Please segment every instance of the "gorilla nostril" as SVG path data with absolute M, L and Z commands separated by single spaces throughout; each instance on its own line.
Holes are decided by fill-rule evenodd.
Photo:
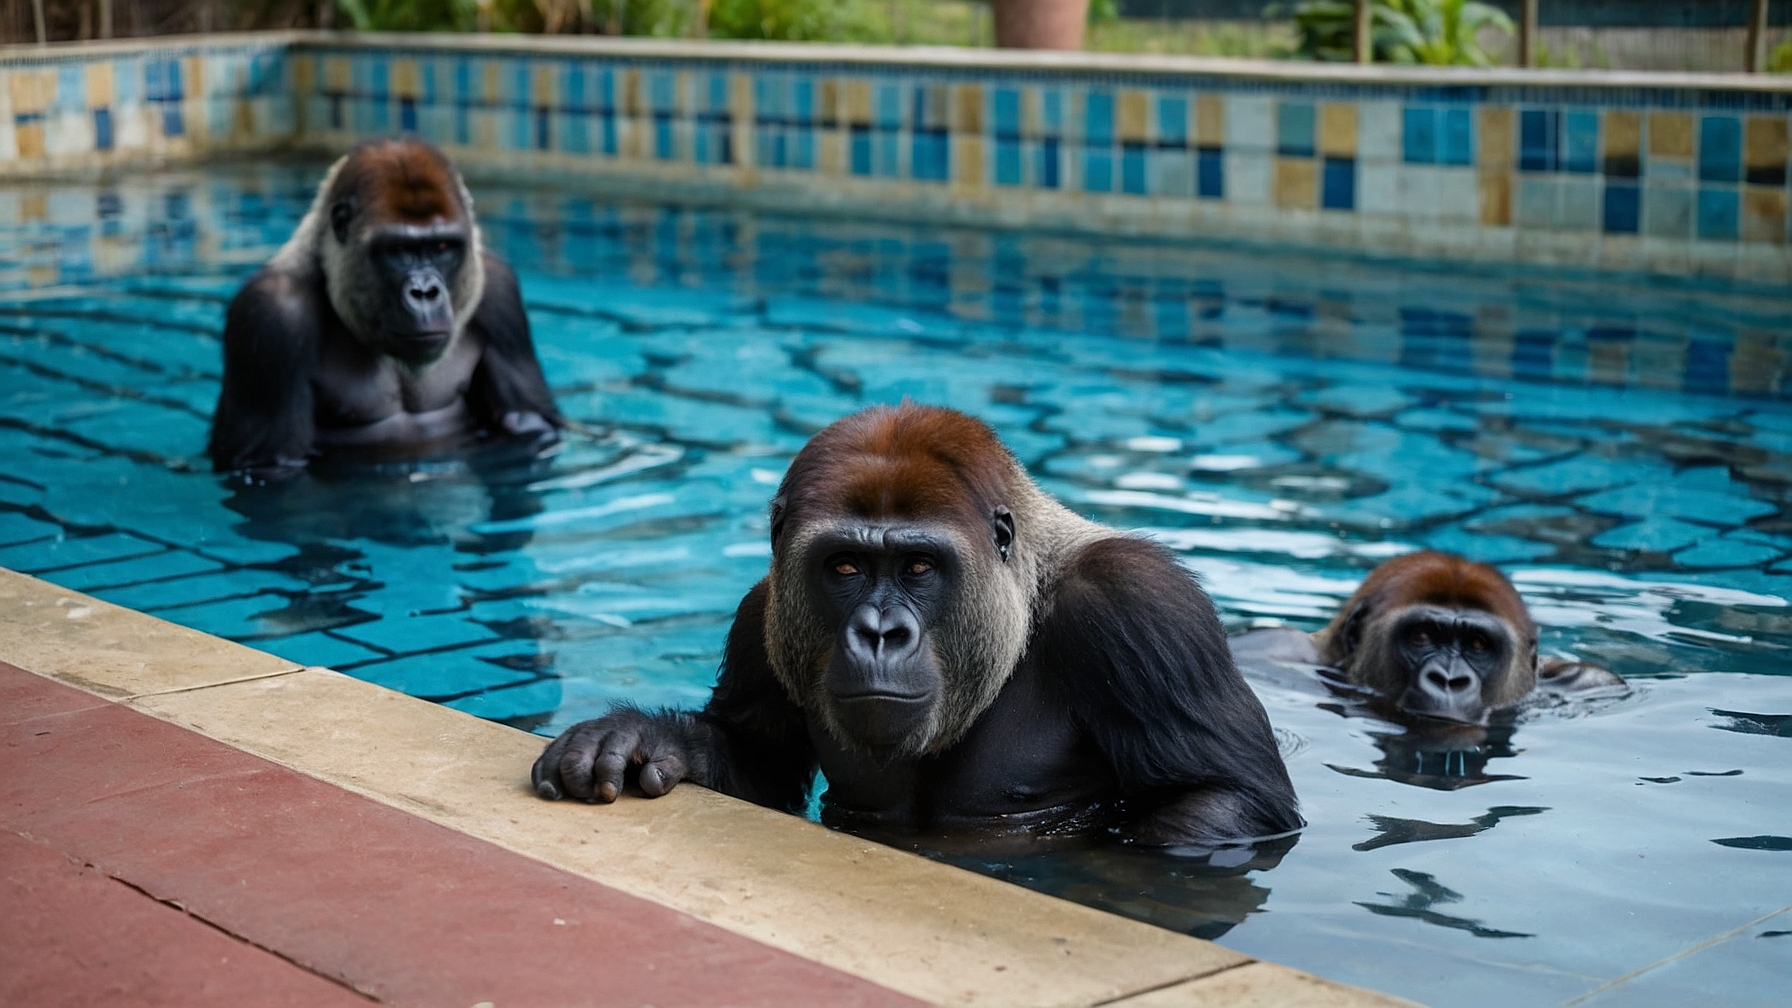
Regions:
M 1464 675 L 1448 679 L 1447 688 L 1453 692 L 1460 692 L 1466 690 L 1472 685 L 1472 678 Z
M 898 649 L 903 648 L 911 637 L 908 628 L 899 626 L 885 631 L 883 635 L 883 643 L 888 647 Z
M 1450 687 L 1448 678 L 1441 672 L 1433 670 L 1426 673 L 1425 678 L 1427 683 L 1435 688 L 1448 690 Z

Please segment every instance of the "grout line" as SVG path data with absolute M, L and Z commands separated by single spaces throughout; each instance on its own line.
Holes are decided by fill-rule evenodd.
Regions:
M 171 908 L 231 939 L 261 950 L 297 969 L 331 983 L 375 1004 L 385 1003 L 378 997 L 353 985 L 350 981 L 315 969 L 272 947 L 262 944 L 233 931 L 191 910 L 175 899 L 160 897 L 139 885 L 90 862 L 84 862 L 86 866 L 101 873 L 111 880 L 156 902 Z
M 230 685 L 286 676 L 305 671 L 333 671 L 317 666 L 303 666 L 295 663 L 291 668 L 199 685 L 132 694 L 117 698 L 117 702 L 134 705 L 136 701 L 148 698 L 181 694 Z
M 1125 993 L 1118 996 L 1093 1003 L 1089 1008 L 1099 1008 L 1103 1006 L 1121 1004 L 1133 998 L 1198 980 L 1210 978 L 1220 974 L 1260 962 L 1253 958 L 1248 958 L 1243 961 L 1226 965 L 1206 972 L 1194 974 Z
M 1744 931 L 1774 917 L 1792 910 L 1792 903 L 1708 939 L 1658 961 L 1646 965 L 1614 979 L 1592 990 L 1560 1003 L 1559 1008 L 1568 1008 L 1634 979 L 1647 972 L 1692 955 L 1704 949 L 1727 940 Z

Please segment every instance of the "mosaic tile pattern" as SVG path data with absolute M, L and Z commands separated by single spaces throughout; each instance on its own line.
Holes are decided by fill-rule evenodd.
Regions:
M 304 40 L 145 50 L 125 57 L 13 57 L 0 65 L 0 166 L 14 169 L 288 141 L 339 148 L 363 136 L 415 131 L 469 163 L 501 166 L 522 155 L 563 170 L 596 169 L 672 185 L 703 178 L 746 184 L 774 180 L 853 198 L 985 207 L 1024 197 L 1017 211 L 1101 228 L 1101 213 L 1173 233 L 1310 237 L 1382 251 L 1525 259 L 1768 280 L 1792 279 L 1787 210 L 1788 129 L 1792 92 L 1566 87 L 1470 87 L 1258 81 L 1215 76 L 749 62 L 744 60 L 367 48 Z

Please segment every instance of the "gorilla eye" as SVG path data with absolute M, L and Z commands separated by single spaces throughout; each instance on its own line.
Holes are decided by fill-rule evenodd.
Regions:
M 910 562 L 907 566 L 906 573 L 912 576 L 918 576 L 927 573 L 933 569 L 933 565 L 925 560 L 917 559 Z
M 833 567 L 834 572 L 842 576 L 852 576 L 860 573 L 859 568 L 851 562 L 842 561 L 835 564 Z
M 1417 646 L 1427 646 L 1432 642 L 1429 633 L 1423 629 L 1414 629 L 1407 634 L 1407 639 L 1410 644 Z
M 1466 643 L 1469 649 L 1478 652 L 1487 650 L 1489 647 L 1489 642 L 1485 636 L 1478 634 L 1470 635 Z

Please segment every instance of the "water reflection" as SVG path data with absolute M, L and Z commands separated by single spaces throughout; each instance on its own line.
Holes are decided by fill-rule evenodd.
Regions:
M 1397 902 L 1383 904 L 1360 901 L 1356 904 L 1378 915 L 1414 918 L 1436 926 L 1465 931 L 1478 938 L 1530 938 L 1535 934 L 1488 927 L 1478 920 L 1444 914 L 1433 907 L 1463 901 L 1463 895 L 1441 884 L 1429 873 L 1397 868 L 1390 872 L 1414 890 L 1402 895 L 1383 893 L 1376 894 Z
M 1509 720 L 1483 727 L 1435 722 L 1416 724 L 1393 731 L 1371 731 L 1367 733 L 1382 754 L 1371 770 L 1328 764 L 1331 770 L 1350 776 L 1384 779 L 1435 790 L 1452 791 L 1492 782 L 1525 779 L 1520 775 L 1487 772 L 1488 760 L 1516 756 L 1519 752 L 1511 743 L 1517 726 Z

